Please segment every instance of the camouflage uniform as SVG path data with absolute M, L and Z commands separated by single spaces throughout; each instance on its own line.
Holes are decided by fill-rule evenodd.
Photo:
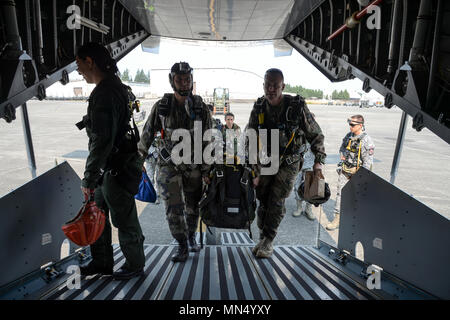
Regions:
M 351 168 L 356 168 L 358 165 L 358 154 L 359 148 L 361 148 L 360 153 L 359 166 L 362 166 L 369 170 L 372 170 L 373 161 L 373 157 L 375 145 L 369 135 L 364 132 L 359 135 L 355 136 L 350 131 L 343 139 L 339 152 L 341 156 L 345 157 L 344 163 Z M 353 174 L 345 172 L 342 168 L 342 163 L 340 163 L 338 169 L 338 179 L 336 201 L 334 209 L 334 212 L 337 216 L 340 212 L 341 200 L 341 191 Z
M 155 139 L 150 148 L 149 147 L 148 155 L 145 162 L 145 168 L 157 195 L 156 204 L 159 204 L 160 194 L 160 190 L 159 185 L 157 182 L 157 178 L 159 175 L 159 165 L 157 164 L 159 155 L 158 154 L 158 147 L 160 139 L 160 136 L 156 138 Z
M 282 220 L 285 214 L 285 200 L 289 195 L 293 188 L 294 180 L 302 166 L 303 161 L 301 148 L 305 148 L 306 141 L 311 144 L 311 150 L 315 156 L 314 162 L 323 164 L 326 156 L 324 146 L 324 136 L 319 126 L 309 111 L 303 98 L 299 96 L 294 98 L 288 95 L 283 95 L 282 103 L 278 106 L 271 106 L 263 97 L 258 99 L 254 106 L 250 116 L 248 127 L 256 130 L 260 129 L 268 129 L 268 137 L 270 137 L 270 129 L 280 129 L 280 139 L 279 143 L 280 151 L 280 155 L 284 155 L 280 162 L 280 166 L 278 172 L 273 175 L 261 175 L 261 164 L 253 165 L 253 170 L 260 179 L 256 191 L 256 195 L 259 202 L 259 207 L 257 211 L 257 223 L 258 227 L 261 231 L 260 238 L 264 237 L 272 241 L 276 236 L 278 227 Z M 292 132 L 284 129 L 287 125 L 286 115 L 289 106 L 294 113 L 289 119 L 293 119 L 292 123 L 296 127 L 294 138 L 287 148 Z M 259 119 L 260 109 L 264 114 L 264 124 L 260 124 Z
M 313 216 L 312 209 L 312 204 L 309 203 L 301 198 L 298 193 L 298 189 L 305 178 L 306 171 L 313 171 L 314 160 L 315 158 L 310 149 L 309 142 L 306 145 L 306 151 L 303 157 L 304 161 L 301 170 L 297 176 L 294 186 L 294 193 L 297 204 L 297 210 L 292 214 L 295 216 L 300 216 L 302 212 L 303 206 L 303 202 L 305 202 L 305 212 L 307 215 L 307 217 Z
M 89 140 L 89 153 L 86 163 L 82 186 L 91 189 L 95 189 L 95 200 L 98 206 L 106 212 L 106 221 L 104 231 L 98 240 L 91 246 L 92 262 L 96 267 L 105 269 L 112 268 L 114 263 L 111 242 L 111 226 L 109 220 L 109 211 L 113 225 L 118 228 L 119 243 L 126 260 L 123 267 L 132 271 L 143 269 L 145 262 L 143 243 L 144 239 L 137 214 L 134 196 L 136 194 L 143 162 L 136 151 L 129 153 L 121 162 L 119 168 L 113 170 L 110 165 L 111 156 L 124 125 L 128 123 L 129 119 L 127 94 L 124 90 L 120 81 L 117 77 L 109 77 L 101 81 L 90 95 L 87 115 L 83 120 Z M 137 176 L 137 183 L 130 189 L 127 185 L 134 179 L 133 175 Z M 100 173 L 105 170 L 103 177 Z
M 164 201 L 166 210 L 166 215 L 172 236 L 180 243 L 184 242 L 190 234 L 194 233 L 197 229 L 199 213 L 198 204 L 202 194 L 202 176 L 207 176 L 211 166 L 204 164 L 183 164 L 176 166 L 171 160 L 167 163 L 163 160 L 160 153 L 158 164 L 160 167 L 160 172 L 157 180 L 161 191 L 161 197 Z M 194 117 L 193 108 L 188 111 L 186 106 L 178 106 L 174 95 L 166 94 L 164 98 L 156 102 L 146 123 L 138 146 L 139 150 L 142 155 L 146 156 L 150 145 L 152 144 L 155 134 L 163 129 L 163 133 L 159 151 L 164 147 L 170 152 L 176 143 L 171 141 L 171 136 L 174 130 L 179 128 L 190 130 L 191 136 L 192 163 L 194 163 L 193 159 L 194 145 L 193 136 L 194 138 Z M 189 107 L 197 106 L 201 110 L 202 134 L 208 129 L 212 128 L 212 119 L 207 106 L 202 100 L 200 96 L 195 95 L 190 98 Z M 164 125 L 162 122 L 159 111 L 161 103 L 171 106 L 169 113 L 165 118 Z M 208 142 L 203 142 L 202 151 L 205 146 Z
M 223 138 L 224 146 L 224 152 L 226 152 L 229 145 L 229 148 L 234 150 L 234 155 L 236 155 L 238 151 L 238 145 L 241 134 L 241 130 L 239 126 L 237 124 L 233 123 L 233 125 L 231 129 L 228 130 L 234 130 L 234 132 L 236 136 L 233 140 L 232 142 L 228 141 L 227 140 L 227 132 L 228 128 L 225 124 L 221 129 Z

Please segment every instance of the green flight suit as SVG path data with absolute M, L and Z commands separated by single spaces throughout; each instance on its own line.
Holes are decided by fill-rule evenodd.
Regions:
M 261 164 L 253 165 L 253 170 L 260 179 L 256 191 L 256 196 L 260 203 L 257 212 L 257 225 L 262 232 L 259 236 L 273 240 L 276 236 L 278 227 L 285 214 L 285 199 L 289 196 L 298 173 L 302 166 L 303 160 L 303 150 L 306 151 L 306 140 L 310 143 L 312 152 L 315 156 L 314 162 L 324 164 L 325 160 L 324 137 L 320 128 L 308 109 L 304 100 L 300 96 L 294 97 L 284 94 L 280 106 L 271 106 L 264 97 L 258 99 L 251 112 L 248 127 L 256 130 L 259 137 L 258 129 L 267 129 L 267 136 L 271 135 L 270 130 L 279 129 L 279 145 L 280 165 L 277 173 L 272 175 L 261 175 Z M 268 139 L 268 147 L 270 152 L 270 143 Z M 292 120 L 288 124 L 287 118 Z M 259 119 L 264 119 L 261 124 Z M 292 132 L 295 134 L 292 139 Z M 261 118 L 260 114 L 264 114 Z
M 128 152 L 124 149 L 126 145 L 132 150 L 132 141 L 126 141 L 126 127 L 130 118 L 127 92 L 119 78 L 112 76 L 104 79 L 98 84 L 90 95 L 87 115 L 83 119 L 89 139 L 89 153 L 81 186 L 95 190 L 95 200 L 98 206 L 104 210 L 106 215 L 106 221 L 105 228 L 101 236 L 91 247 L 92 262 L 100 267 L 112 267 L 114 263 L 109 215 L 113 224 L 118 230 L 120 247 L 126 259 L 124 267 L 131 271 L 143 268 L 145 261 L 143 245 L 144 238 L 138 219 L 134 196 L 137 192 L 138 185 L 136 181 L 141 173 L 143 161 L 136 150 Z

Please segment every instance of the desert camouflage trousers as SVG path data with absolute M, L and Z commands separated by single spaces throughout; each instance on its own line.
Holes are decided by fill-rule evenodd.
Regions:
M 259 206 L 257 210 L 257 222 L 258 228 L 263 231 L 261 235 L 273 240 L 276 236 L 278 227 L 282 220 L 286 212 L 285 205 L 285 200 L 289 195 L 293 188 L 294 183 L 302 162 L 301 160 L 290 165 L 281 166 L 276 175 L 261 175 L 259 183 L 256 189 L 256 195 L 259 202 Z
M 201 172 L 199 168 L 188 171 L 181 172 L 177 171 L 175 167 L 171 165 L 161 165 L 157 179 L 160 189 L 161 198 L 165 203 L 166 216 L 171 234 L 179 242 L 186 240 L 188 235 L 195 232 L 198 226 L 199 214 L 198 201 L 199 203 L 202 193 L 202 179 Z
M 341 206 L 341 196 L 342 188 L 346 185 L 349 180 L 349 178 L 341 172 L 343 171 L 341 169 L 340 172 L 338 174 L 338 179 L 336 196 L 336 200 L 334 210 L 334 214 L 340 214 Z
M 160 194 L 159 185 L 157 182 L 157 178 L 159 175 L 159 164 L 157 163 L 157 159 L 153 158 L 151 158 L 145 161 L 144 165 L 147 172 L 148 177 L 149 177 L 154 188 L 157 194 L 157 197 L 160 198 Z

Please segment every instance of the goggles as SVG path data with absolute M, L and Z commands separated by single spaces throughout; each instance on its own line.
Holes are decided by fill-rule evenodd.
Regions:
M 352 127 L 356 126 L 357 125 L 361 125 L 364 123 L 356 121 L 355 121 L 351 119 L 347 119 L 348 124 Z

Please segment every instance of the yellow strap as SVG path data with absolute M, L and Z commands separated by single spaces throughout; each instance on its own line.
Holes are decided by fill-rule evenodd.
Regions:
M 350 138 L 346 149 L 349 150 L 351 150 L 351 140 Z
M 258 119 L 259 125 L 263 125 L 264 123 L 264 113 L 259 113 L 258 115 Z
M 283 162 L 284 155 L 289 146 L 293 139 L 295 135 L 295 130 L 292 134 L 292 135 L 287 145 L 284 150 L 283 154 L 280 158 L 280 164 L 282 160 Z
M 292 135 L 286 147 L 286 150 L 288 148 L 293 139 L 295 135 L 295 130 L 292 134 Z
M 359 169 L 360 157 L 361 152 L 361 148 L 362 140 L 360 140 L 360 142 L 358 152 L 358 157 L 357 166 L 357 170 Z

